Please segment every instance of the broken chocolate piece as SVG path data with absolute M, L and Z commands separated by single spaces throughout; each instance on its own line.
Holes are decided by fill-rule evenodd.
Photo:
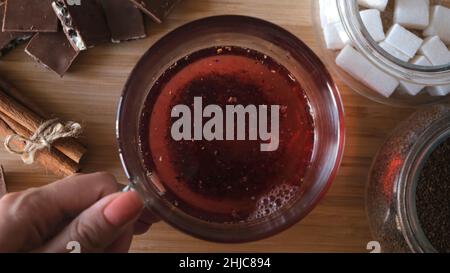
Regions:
M 180 0 L 129 0 L 132 2 L 140 9 L 146 14 L 150 16 L 155 22 L 160 23 L 164 20 L 163 19 L 167 17 L 167 16 L 173 8 L 179 1 Z
M 22 42 L 27 40 L 32 37 L 30 33 L 14 32 L 1 32 L 0 30 L 0 57 L 2 56 Z M 5 4 L 1 2 L 0 3 L 0 22 L 3 22 Z
M 38 33 L 32 38 L 25 50 L 25 52 L 43 66 L 55 72 L 61 76 L 63 76 L 80 52 L 75 50 L 71 45 L 63 32 L 58 32 L 56 33 Z
M 128 0 L 100 0 L 104 10 L 109 28 L 111 33 L 112 42 L 117 43 L 123 41 L 133 40 L 147 37 L 146 35 L 143 17 L 141 11 L 136 8 L 133 3 Z
M 6 7 L 2 30 L 12 32 L 57 32 L 58 28 L 58 21 L 52 9 L 51 4 L 54 0 L 12 0 L 6 2 Z
M 4 174 L 3 166 L 1 164 L 0 166 L 0 198 L 1 198 L 5 195 L 7 194 L 7 190 L 6 185 Z
M 25 35 L 19 35 L 12 33 L 4 33 L 0 32 L 0 57 L 4 56 L 8 52 L 24 42 L 29 40 L 29 39 L 33 36 L 29 34 Z
M 76 3 L 72 0 L 55 0 L 52 5 L 55 12 L 63 27 L 63 30 L 73 47 L 78 50 L 85 50 L 98 44 L 103 42 L 110 41 L 111 36 L 102 7 L 97 0 L 83 0 Z

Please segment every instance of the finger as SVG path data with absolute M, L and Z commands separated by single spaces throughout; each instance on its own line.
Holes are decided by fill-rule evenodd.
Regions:
M 152 225 L 153 224 L 160 221 L 160 219 L 148 209 L 144 209 L 141 215 L 137 221 L 134 226 L 134 234 L 136 235 L 140 235 L 145 233 L 149 230 Z
M 95 204 L 80 214 L 74 221 L 55 237 L 48 242 L 45 246 L 38 250 L 40 252 L 67 252 L 66 247 L 67 243 L 74 241 L 79 243 L 82 252 L 103 252 L 110 246 L 123 234 L 125 230 L 133 224 L 139 216 L 143 208 L 143 203 L 138 194 L 134 192 L 128 192 L 126 193 L 118 193 L 105 197 Z
M 146 224 L 138 221 L 134 224 L 133 230 L 133 234 L 136 235 L 140 235 L 144 234 L 151 228 L 151 224 Z
M 40 216 L 34 223 L 40 223 L 40 233 L 45 236 L 44 241 L 61 229 L 60 222 L 66 222 L 75 218 L 83 211 L 91 206 L 102 198 L 119 190 L 119 185 L 114 176 L 107 173 L 98 173 L 83 175 L 75 175 L 37 189 L 42 199 L 36 201 L 41 203 L 41 207 L 38 211 L 42 212 L 44 217 Z
M 107 173 L 100 172 L 98 173 L 83 175 L 76 175 L 45 186 L 39 189 L 42 193 L 42 198 L 45 198 L 50 205 L 55 209 L 53 217 L 56 218 L 60 216 L 75 218 L 79 213 L 88 208 L 97 201 L 108 195 L 119 191 L 119 185 L 116 180 L 115 177 Z
M 148 209 L 144 209 L 139 219 L 140 222 L 150 225 L 156 223 L 160 221 L 160 218 L 158 217 Z
M 125 230 L 118 238 L 118 239 L 109 246 L 107 248 L 105 251 L 107 253 L 127 253 L 129 250 L 132 242 L 133 236 L 133 228 L 132 226 L 128 226 Z
M 0 246 L 0 250 L 19 251 L 28 251 L 48 240 L 50 236 L 52 236 L 63 228 L 68 220 L 72 220 L 82 211 L 90 206 L 103 197 L 118 190 L 118 185 L 114 177 L 105 173 L 98 173 L 87 175 L 77 175 L 56 182 L 40 188 L 35 188 L 5 196 L 0 203 L 0 240 L 5 243 Z M 9 234 L 15 234 L 15 236 L 9 236 Z

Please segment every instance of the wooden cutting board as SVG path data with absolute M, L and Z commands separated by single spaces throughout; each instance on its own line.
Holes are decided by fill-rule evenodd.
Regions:
M 15 50 L 0 60 L 0 74 L 11 81 L 37 103 L 49 111 L 60 117 L 84 122 L 86 129 L 82 140 L 89 148 L 89 154 L 84 164 L 84 171 L 107 171 L 115 174 L 122 183 L 127 182 L 119 162 L 115 138 L 115 115 L 117 100 L 128 75 L 143 53 L 159 38 L 176 27 L 195 19 L 214 15 L 229 14 L 238 14 L 258 17 L 280 25 L 296 35 L 310 46 L 320 55 L 312 26 L 311 9 L 311 0 L 182 0 L 163 25 L 148 23 L 149 38 L 142 40 L 114 45 L 110 44 L 93 48 L 82 54 L 65 77 L 61 78 L 38 65 L 23 52 L 23 46 Z M 183 234 L 164 223 L 159 223 L 153 226 L 150 232 L 134 239 L 131 251 L 136 252 L 226 252 L 230 251 L 249 252 L 367 252 L 366 247 L 371 238 L 365 211 L 365 185 L 367 175 L 372 158 L 386 137 L 398 123 L 412 113 L 412 109 L 387 107 L 370 101 L 356 94 L 337 80 L 346 108 L 346 118 L 347 136 L 344 160 L 338 176 L 329 192 L 316 209 L 300 223 L 283 233 L 269 239 L 248 244 L 234 245 L 213 244 L 195 239 Z M 17 191 L 50 183 L 56 178 L 38 167 L 32 166 L 25 166 L 14 157 L 1 149 L 0 160 L 7 174 L 8 190 Z

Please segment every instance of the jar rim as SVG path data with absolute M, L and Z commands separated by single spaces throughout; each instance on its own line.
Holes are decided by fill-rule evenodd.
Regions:
M 448 138 L 450 138 L 450 124 L 448 121 L 450 118 L 450 112 L 448 112 L 430 125 L 426 130 L 421 133 L 416 142 L 411 148 L 405 159 L 405 163 L 402 168 L 399 175 L 399 182 L 396 189 L 397 194 L 397 205 L 399 209 L 399 224 L 406 241 L 412 251 L 421 253 L 428 252 L 437 252 L 437 251 L 426 236 L 418 217 L 416 205 L 416 193 L 417 183 L 422 171 L 424 165 L 433 151 Z
M 382 70 L 404 81 L 422 85 L 435 86 L 450 84 L 450 64 L 438 66 L 421 66 L 408 63 L 400 60 L 392 56 L 383 50 L 373 39 L 364 25 L 360 15 L 358 5 L 356 0 L 351 1 L 343 0 L 336 0 L 339 14 L 342 20 L 343 26 L 349 37 L 352 43 L 369 61 Z

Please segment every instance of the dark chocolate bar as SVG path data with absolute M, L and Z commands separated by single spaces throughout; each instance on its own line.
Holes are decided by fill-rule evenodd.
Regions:
M 66 36 L 63 32 L 58 32 L 56 33 L 38 33 L 32 38 L 25 50 L 25 52 L 38 62 L 38 63 L 62 76 L 64 75 L 80 52 L 73 48 L 69 42 Z
M 103 42 L 110 41 L 111 39 L 111 35 L 106 20 L 101 4 L 96 0 L 82 0 L 78 2 L 71 0 L 55 0 L 52 5 L 55 12 L 63 27 L 63 30 L 73 47 L 78 50 L 84 50 Z
M 31 34 L 29 33 L 15 32 L 1 32 L 0 30 L 0 57 L 7 53 L 10 50 L 16 47 L 18 44 L 31 38 Z M 5 4 L 0 2 L 0 22 L 3 22 L 3 20 Z
M 173 8 L 179 1 L 180 0 L 129 0 L 132 2 L 140 9 L 146 14 L 150 16 L 155 22 L 160 23 L 164 20 L 163 19 L 167 17 L 167 16 Z
M 51 4 L 54 0 L 11 0 L 6 2 L 6 7 L 2 30 L 12 32 L 57 32 L 58 28 L 58 21 L 52 9 Z
M 147 37 L 146 35 L 143 17 L 141 11 L 135 7 L 133 3 L 128 0 L 100 0 L 104 10 L 109 28 L 110 29 L 112 42 L 117 43 L 123 41 L 133 40 Z

